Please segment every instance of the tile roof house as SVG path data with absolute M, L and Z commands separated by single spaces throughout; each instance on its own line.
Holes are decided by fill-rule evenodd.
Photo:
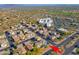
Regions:
M 39 48 L 48 44 L 47 43 L 45 40 L 42 40 L 40 41 L 35 42 L 36 47 Z
M 22 44 L 21 44 L 17 46 L 17 52 L 22 55 L 23 53 L 24 55 L 27 51 Z
M 15 43 L 20 43 L 21 42 L 20 38 L 16 35 L 12 36 L 13 40 L 14 38 Z
M 25 36 L 20 30 L 20 32 L 17 36 L 22 40 L 25 40 Z
M 31 44 L 27 44 L 26 47 L 30 50 L 34 49 L 33 48 L 33 45 Z
M 0 38 L 0 50 L 1 48 L 5 48 L 9 47 L 8 41 L 4 38 Z
M 26 42 L 24 43 L 25 47 L 29 50 L 32 50 L 33 49 L 33 45 L 31 41 Z

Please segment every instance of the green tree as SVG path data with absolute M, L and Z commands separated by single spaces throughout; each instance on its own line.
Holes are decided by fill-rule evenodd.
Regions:
M 76 51 L 77 54 L 79 54 L 79 48 L 77 48 Z

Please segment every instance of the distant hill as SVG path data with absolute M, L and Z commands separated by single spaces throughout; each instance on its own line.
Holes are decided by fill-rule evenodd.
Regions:
M 42 6 L 40 7 L 45 6 L 58 7 L 79 7 L 79 4 L 0 4 L 0 8 L 8 8 L 21 7 L 33 7 Z

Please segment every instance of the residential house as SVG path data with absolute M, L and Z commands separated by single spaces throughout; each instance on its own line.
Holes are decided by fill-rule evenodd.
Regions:
M 16 35 L 13 35 L 12 37 L 17 45 L 19 43 L 21 42 L 20 38 Z
M 25 41 L 25 35 L 21 32 L 23 31 L 20 31 L 17 36 L 23 41 L 24 39 Z
M 8 40 L 7 42 L 6 38 L 0 38 L 0 49 L 3 49 L 9 47 Z
M 31 44 L 27 44 L 26 46 L 28 50 L 32 50 L 33 49 L 33 45 Z
M 37 48 L 41 48 L 42 46 L 46 46 L 47 44 L 48 43 L 44 40 L 40 40 L 40 41 L 35 42 L 35 44 Z
M 35 37 L 35 33 L 32 32 L 27 34 L 27 39 L 29 39 Z
M 17 47 L 16 51 L 17 49 L 17 51 L 20 55 L 24 54 L 25 55 L 27 51 L 23 45 L 21 44 L 20 43 Z
M 33 49 L 33 43 L 30 41 L 24 43 L 26 48 L 26 49 L 31 50 Z

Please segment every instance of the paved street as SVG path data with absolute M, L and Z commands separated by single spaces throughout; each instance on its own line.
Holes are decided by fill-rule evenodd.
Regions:
M 62 45 L 64 46 L 69 42 L 74 39 L 70 37 L 74 37 L 76 33 L 77 32 L 74 33 L 70 35 L 66 38 L 65 38 L 63 42 L 57 45 L 58 47 Z
M 71 37 L 74 37 L 76 33 L 77 34 L 78 32 L 76 32 L 67 37 L 67 38 L 65 38 L 65 40 L 61 43 L 56 46 L 59 47 L 62 45 L 65 46 L 69 42 L 74 39 L 71 39 Z M 74 49 L 74 45 L 78 43 L 78 41 L 71 47 L 69 49 L 67 49 L 67 52 L 65 51 L 65 53 L 64 54 L 67 54 L 70 51 L 71 52 Z M 52 50 L 49 50 L 43 54 L 46 55 L 46 54 L 49 54 L 49 52 Z M 71 51 L 70 50 L 71 50 Z
M 66 51 L 62 54 L 67 55 L 72 52 L 75 47 L 76 44 L 78 43 L 79 43 L 79 41 L 78 39 L 75 43 L 75 44 L 74 44 L 70 47 L 66 49 L 65 48 Z

